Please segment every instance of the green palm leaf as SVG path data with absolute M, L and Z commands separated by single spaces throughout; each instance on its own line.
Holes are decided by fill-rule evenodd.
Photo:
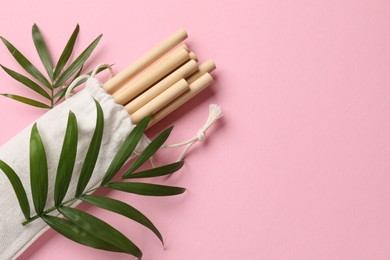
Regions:
M 37 84 L 28 78 L 8 68 L 4 66 L 0 65 L 5 72 L 9 75 L 16 80 L 29 88 L 42 96 L 50 100 L 51 98 L 49 94 L 41 87 Z
M 48 225 L 62 235 L 75 242 L 84 245 L 94 248 L 109 251 L 118 252 L 122 252 L 124 251 L 111 244 L 107 242 L 96 237 L 92 234 L 79 227 L 72 222 L 55 216 L 44 215 L 42 218 Z
M 85 49 L 59 77 L 56 82 L 55 81 L 54 87 L 58 87 L 65 83 L 85 62 L 89 57 L 99 42 L 102 36 L 103 35 L 100 35 Z
M 163 176 L 174 173 L 175 172 L 182 168 L 183 164 L 184 166 L 184 161 L 180 161 L 171 164 L 143 171 L 134 173 L 128 173 L 123 175 L 122 178 L 125 179 L 143 178 L 147 178 Z
M 40 215 L 43 211 L 46 203 L 48 190 L 48 172 L 46 155 L 44 146 L 41 139 L 37 126 L 35 123 L 31 131 L 30 144 L 30 179 L 32 196 L 36 212 Z
M 173 126 L 165 130 L 161 133 L 148 145 L 137 159 L 126 172 L 125 174 L 127 175 L 133 172 L 146 162 L 165 142 L 169 136 L 173 128 Z
M 32 35 L 33 41 L 38 53 L 41 60 L 51 80 L 53 80 L 53 67 L 51 58 L 45 42 L 43 38 L 37 25 L 35 23 L 32 28 Z
M 68 207 L 58 207 L 59 212 L 67 218 L 76 225 L 91 234 L 92 234 L 99 239 L 111 244 L 125 252 L 140 258 L 142 257 L 142 253 L 138 247 L 119 231 L 110 225 L 103 221 L 85 212 L 75 209 Z
M 11 94 L 0 94 L 1 95 L 6 97 L 20 102 L 26 104 L 37 107 L 42 108 L 50 109 L 51 108 L 50 106 L 35 100 L 30 99 L 22 96 Z
M 56 104 L 57 103 L 65 96 L 67 89 L 68 88 L 63 88 L 57 92 L 53 97 L 54 99 L 57 98 Z
M 122 144 L 114 158 L 111 163 L 102 180 L 101 185 L 104 185 L 108 183 L 120 169 L 132 154 L 139 142 L 142 137 L 145 130 L 151 119 L 151 117 L 147 117 L 141 121 L 130 133 L 126 139 Z
M 2 37 L 0 37 L 0 38 L 6 46 L 9 51 L 20 65 L 31 75 L 40 82 L 47 87 L 51 89 L 52 88 L 49 82 L 35 66 L 22 54 L 12 45 L 9 41 Z
M 61 72 L 64 67 L 68 61 L 73 51 L 76 40 L 79 33 L 80 28 L 78 24 L 77 25 L 69 39 L 57 63 L 56 67 L 54 71 L 54 76 L 53 74 L 54 79 L 57 79 L 58 76 Z
M 19 82 L 46 98 L 50 100 L 50 105 L 46 105 L 40 102 L 29 98 L 11 94 L 5 94 L 5 96 L 20 102 L 33 106 L 43 108 L 53 108 L 65 95 L 67 88 L 62 89 L 58 92 L 53 90 L 62 86 L 71 79 L 72 75 L 79 71 L 78 76 L 82 71 L 82 67 L 94 50 L 101 39 L 102 35 L 96 38 L 74 61 L 70 63 L 69 67 L 65 68 L 74 50 L 75 45 L 80 29 L 78 23 L 62 52 L 56 66 L 54 65 L 45 41 L 37 25 L 35 23 L 32 28 L 32 36 L 35 47 L 49 77 L 47 78 L 12 44 L 6 39 L 0 36 L 0 38 L 11 54 L 22 67 L 26 71 L 41 84 L 37 84 L 28 77 L 2 66 L 6 73 Z M 45 91 L 43 87 L 50 89 L 49 93 Z M 96 73 L 98 73 L 107 68 L 102 68 Z M 83 83 L 85 81 L 80 81 L 78 85 Z
M 90 179 L 92 175 L 97 159 L 100 149 L 103 134 L 104 124 L 104 118 L 102 109 L 99 103 L 94 99 L 96 105 L 97 113 L 97 117 L 95 130 L 88 150 L 84 162 L 79 178 L 76 190 L 76 197 L 78 197 L 82 194 Z
M 171 196 L 181 194 L 185 192 L 186 190 L 185 188 L 179 187 L 161 185 L 145 183 L 131 182 L 111 182 L 113 183 L 108 183 L 105 187 L 126 192 L 142 195 L 151 196 Z
M 0 170 L 2 170 L 5 174 L 9 180 L 16 194 L 21 209 L 26 219 L 30 219 L 30 208 L 26 192 L 24 188 L 20 179 L 12 168 L 5 163 L 4 161 L 0 160 Z
M 120 201 L 100 196 L 87 195 L 98 188 L 91 188 L 85 191 L 87 185 L 94 171 L 102 142 L 104 126 L 104 118 L 103 111 L 99 103 L 94 99 L 96 107 L 96 126 L 82 168 L 74 197 L 64 201 L 73 173 L 77 152 L 78 131 L 77 126 L 77 119 L 74 113 L 69 112 L 67 125 L 57 171 L 54 188 L 54 198 L 55 206 L 45 210 L 48 192 L 48 171 L 46 154 L 44 146 L 36 124 L 32 126 L 30 141 L 30 179 L 32 199 L 37 214 L 31 217 L 28 199 L 20 179 L 16 174 L 7 164 L 0 160 L 0 169 L 5 173 L 14 189 L 23 213 L 26 219 L 21 225 L 25 225 L 41 217 L 50 226 L 64 236 L 78 243 L 94 248 L 116 252 L 123 252 L 141 258 L 143 254 L 138 247 L 123 234 L 105 222 L 83 211 L 65 206 L 78 199 L 101 208 L 120 214 L 141 224 L 149 229 L 163 242 L 162 235 L 150 220 L 143 214 L 132 206 Z M 132 153 L 139 142 L 151 118 L 147 118 L 137 125 L 120 147 L 104 177 L 102 186 L 113 189 L 141 195 L 154 196 L 171 196 L 185 193 L 185 188 L 145 183 L 131 182 L 109 182 L 124 164 Z M 151 142 L 123 178 L 145 178 L 161 176 L 173 173 L 183 167 L 183 162 L 178 162 L 152 169 L 135 173 L 132 173 L 156 152 L 167 139 L 172 129 L 171 127 L 161 133 L 158 137 Z M 57 209 L 66 219 L 47 215 Z
M 76 117 L 74 113 L 70 111 L 69 113 L 67 126 L 63 144 L 59 162 L 57 172 L 55 183 L 54 196 L 55 205 L 57 206 L 60 205 L 65 196 L 69 186 L 71 179 L 75 162 L 77 151 L 78 136 L 77 121 Z
M 158 230 L 150 220 L 143 214 L 133 207 L 123 202 L 114 199 L 98 196 L 89 195 L 79 198 L 88 203 L 107 210 L 114 212 L 129 218 L 143 225 L 151 230 L 160 240 L 164 244 L 162 236 Z

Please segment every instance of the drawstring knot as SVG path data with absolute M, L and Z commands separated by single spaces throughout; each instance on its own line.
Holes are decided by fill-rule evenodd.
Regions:
M 211 104 L 209 107 L 209 115 L 207 120 L 203 127 L 199 130 L 197 134 L 197 138 L 199 142 L 203 141 L 205 138 L 206 131 L 213 125 L 215 121 L 219 119 L 222 115 L 221 108 L 215 104 Z
M 197 134 L 197 138 L 199 142 L 202 142 L 204 140 L 205 136 L 205 131 L 204 133 L 203 129 L 200 129 Z
M 185 147 L 178 159 L 178 161 L 181 161 L 184 157 L 188 151 L 191 146 L 197 142 L 201 142 L 205 139 L 206 133 L 207 130 L 223 115 L 221 109 L 218 105 L 212 103 L 209 107 L 209 115 L 207 120 L 201 129 L 197 132 L 196 136 L 186 141 L 180 143 L 169 145 L 164 145 L 161 147 L 168 148 L 174 148 L 178 147 L 185 146 Z

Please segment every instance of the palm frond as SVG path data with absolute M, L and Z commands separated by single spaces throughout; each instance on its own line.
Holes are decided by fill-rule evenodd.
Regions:
M 83 70 L 83 66 L 87 61 L 98 44 L 102 36 L 98 36 L 76 59 L 71 62 L 69 66 L 66 66 L 74 50 L 76 41 L 79 34 L 80 28 L 78 24 L 69 39 L 56 65 L 54 65 L 49 50 L 38 26 L 35 23 L 32 28 L 32 38 L 37 52 L 49 78 L 45 77 L 41 71 L 10 42 L 5 37 L 0 37 L 0 39 L 4 44 L 11 54 L 28 75 L 27 76 L 1 65 L 0 65 L 7 74 L 24 86 L 36 92 L 49 101 L 48 105 L 39 100 L 35 100 L 30 98 L 12 94 L 1 94 L 4 96 L 31 106 L 42 108 L 52 108 L 62 100 L 71 81 L 79 75 L 84 74 Z M 105 67 L 96 72 L 99 73 L 107 68 Z M 58 91 L 59 86 L 63 88 Z M 82 84 L 83 82 L 78 83 Z
M 78 132 L 76 115 L 70 111 L 60 156 L 54 188 L 54 207 L 46 208 L 48 189 L 48 172 L 45 148 L 36 123 L 32 128 L 30 142 L 30 182 L 32 194 L 32 199 L 36 214 L 30 217 L 30 207 L 26 192 L 19 178 L 13 169 L 0 159 L 0 169 L 9 179 L 18 199 L 22 212 L 27 219 L 21 224 L 25 225 L 40 218 L 60 234 L 77 243 L 94 248 L 114 252 L 120 252 L 132 255 L 138 258 L 142 258 L 142 252 L 133 242 L 118 230 L 102 220 L 83 211 L 67 206 L 75 201 L 79 200 L 109 211 L 122 215 L 142 225 L 152 231 L 163 244 L 163 237 L 154 224 L 141 212 L 127 203 L 104 196 L 96 196 L 89 193 L 103 187 L 141 195 L 154 196 L 171 196 L 181 194 L 187 189 L 180 187 L 175 187 L 148 183 L 130 182 L 121 182 L 115 181 L 115 174 L 124 167 L 127 173 L 119 177 L 123 179 L 146 178 L 161 176 L 175 172 L 183 166 L 183 161 L 136 173 L 132 173 L 138 168 L 159 149 L 169 136 L 172 128 L 165 130 L 147 146 L 136 161 L 130 166 L 123 166 L 133 153 L 141 138 L 150 120 L 150 117 L 144 119 L 136 126 L 123 143 L 106 171 L 101 184 L 97 187 L 86 189 L 92 176 L 96 172 L 95 165 L 99 155 L 104 126 L 104 114 L 99 102 L 95 101 L 97 118 L 95 130 L 80 174 L 76 192 L 70 199 L 63 201 L 68 191 L 71 179 L 74 173 L 74 167 L 77 156 L 77 148 Z M 55 211 L 64 217 L 49 215 Z

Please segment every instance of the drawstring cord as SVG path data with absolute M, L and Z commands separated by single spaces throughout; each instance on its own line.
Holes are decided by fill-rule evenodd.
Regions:
M 104 63 L 97 65 L 90 75 L 82 75 L 73 80 L 73 81 L 69 86 L 67 90 L 65 95 L 65 99 L 67 99 L 73 95 L 72 92 L 73 90 L 81 81 L 86 80 L 90 78 L 94 78 L 98 72 L 100 68 L 108 68 L 109 70 L 109 78 L 111 79 L 113 75 L 113 73 L 112 66 L 109 64 L 102 64 Z
M 192 138 L 186 141 L 180 143 L 168 145 L 165 145 L 165 144 L 161 147 L 166 148 L 175 148 L 185 146 L 177 161 L 182 161 L 185 156 L 192 145 L 193 145 L 197 142 L 202 142 L 205 138 L 207 130 L 220 118 L 223 116 L 221 109 L 218 105 L 214 104 L 210 104 L 209 109 L 209 115 L 207 120 L 203 126 L 204 127 L 200 128 L 196 135 Z

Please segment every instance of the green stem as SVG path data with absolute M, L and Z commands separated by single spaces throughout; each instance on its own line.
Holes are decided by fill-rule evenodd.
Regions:
M 75 197 L 71 199 L 67 200 L 63 202 L 59 205 L 58 206 L 54 206 L 42 212 L 41 214 L 35 215 L 32 217 L 31 217 L 23 222 L 22 223 L 23 227 L 24 226 L 37 219 L 44 215 L 45 215 L 65 205 L 73 202 L 81 197 L 82 197 L 94 191 L 100 187 L 96 187 L 89 190 L 84 193 L 79 197 Z
M 55 107 L 54 106 L 54 87 L 52 82 L 51 91 L 51 108 Z

